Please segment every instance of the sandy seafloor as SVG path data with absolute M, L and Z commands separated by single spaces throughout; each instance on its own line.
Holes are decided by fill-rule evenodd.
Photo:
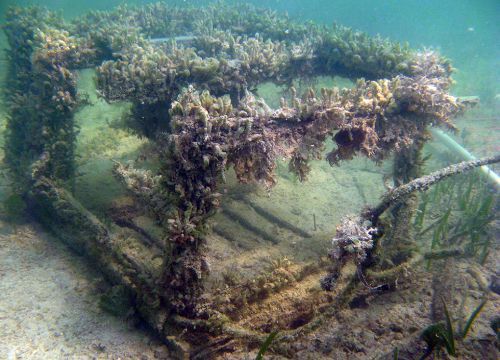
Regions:
M 49 235 L 35 223 L 28 223 L 12 226 L 1 220 L 0 225 L 0 359 L 64 359 L 68 358 L 87 359 L 144 359 L 165 358 L 166 350 L 159 341 L 145 331 L 132 330 L 125 320 L 103 312 L 98 305 L 98 295 L 103 280 L 99 273 L 92 269 L 84 259 L 76 255 Z
M 35 223 L 27 219 L 15 225 L 2 220 L 0 224 L 0 359 L 144 359 L 169 358 L 167 349 L 147 330 L 134 328 L 126 321 L 103 312 L 98 305 L 103 280 L 98 272 L 84 259 L 75 254 Z M 313 359 L 369 359 L 389 353 L 397 344 L 402 344 L 429 323 L 431 275 L 422 272 L 420 277 L 405 284 L 400 291 L 383 295 L 374 299 L 367 309 L 346 309 L 323 327 L 296 345 L 297 357 Z M 108 157 L 119 158 L 125 150 L 133 152 L 143 142 L 118 131 L 109 133 L 107 124 L 119 115 L 123 109 L 106 105 L 90 93 L 94 106 L 83 110 L 76 116 L 82 128 L 79 150 L 84 156 L 79 160 L 81 176 L 80 198 L 89 208 L 97 208 L 103 199 L 94 197 L 91 181 L 110 177 Z M 498 134 L 497 107 L 476 110 L 465 120 L 457 121 L 461 127 L 467 127 L 472 133 L 470 140 L 471 150 L 479 155 L 498 153 Z M 373 177 L 359 177 L 358 185 L 354 185 L 349 171 L 339 171 L 333 177 L 340 187 L 337 191 L 341 200 L 336 206 L 346 205 L 345 201 L 352 200 L 350 207 L 357 210 L 365 203 L 360 198 L 360 186 L 368 202 L 376 201 L 383 186 L 381 181 L 374 182 Z M 311 209 L 311 201 L 317 200 L 323 211 L 318 216 L 319 227 L 326 226 L 332 229 L 341 214 L 335 208 L 329 209 L 321 188 L 305 184 L 304 196 L 293 195 L 294 206 L 303 209 Z M 490 341 L 494 335 L 487 323 L 500 309 L 498 295 L 494 295 L 481 315 L 468 348 L 481 347 L 481 339 Z M 314 183 L 321 179 L 329 180 L 331 168 L 323 164 L 313 170 Z M 498 264 L 491 259 L 483 275 L 488 280 L 498 269 Z M 475 358 L 495 358 L 498 354 L 494 348 L 488 347 Z M 91 89 L 91 73 L 83 73 L 83 88 Z M 0 191 L 3 199 L 9 188 L 5 178 Z M 255 357 L 243 351 L 233 355 L 237 358 L 251 358 Z M 478 297 L 476 288 L 471 281 L 472 300 Z M 290 191 L 296 188 L 296 182 L 289 181 Z M 286 184 L 279 187 L 277 191 L 286 193 Z M 362 159 L 355 166 L 368 167 Z M 3 128 L 5 114 L 1 112 Z M 367 173 L 373 173 L 370 163 Z M 354 164 L 346 164 L 347 169 L 352 168 Z M 309 218 L 311 210 L 304 210 Z

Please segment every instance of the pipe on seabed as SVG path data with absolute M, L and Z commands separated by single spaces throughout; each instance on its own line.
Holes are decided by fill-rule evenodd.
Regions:
M 440 129 L 435 128 L 431 128 L 430 130 L 435 139 L 436 139 L 451 150 L 460 155 L 465 160 L 476 160 L 477 158 L 453 139 L 453 138 Z M 494 185 L 497 190 L 500 188 L 500 177 L 491 169 L 487 166 L 481 166 L 481 170 L 485 175 L 490 182 Z

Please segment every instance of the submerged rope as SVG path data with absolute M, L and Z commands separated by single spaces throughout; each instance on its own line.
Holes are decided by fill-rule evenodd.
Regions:
M 456 164 L 454 164 L 425 176 L 418 178 L 398 187 L 385 195 L 381 203 L 374 208 L 370 209 L 366 212 L 365 218 L 371 220 L 373 225 L 377 222 L 379 217 L 390 207 L 416 191 L 424 191 L 436 183 L 448 177 L 469 171 L 474 168 L 481 166 L 500 162 L 500 155 L 497 155 L 477 160 L 467 161 Z

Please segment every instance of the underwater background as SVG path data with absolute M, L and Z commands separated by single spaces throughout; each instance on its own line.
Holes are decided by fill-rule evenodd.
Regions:
M 99 307 L 95 293 L 106 287 L 97 271 L 56 241 L 40 226 L 24 218 L 19 219 L 4 210 L 0 222 L 0 359 L 88 358 L 169 358 L 169 352 L 158 339 L 143 329 L 136 330 L 136 324 L 111 315 Z M 294 19 L 329 24 L 334 22 L 364 31 L 371 35 L 379 34 L 392 40 L 409 43 L 413 49 L 433 48 L 450 59 L 457 71 L 452 75 L 456 83 L 450 92 L 457 96 L 478 96 L 482 103 L 455 121 L 460 132 L 454 138 L 478 157 L 496 155 L 500 150 L 500 2 L 493 0 L 447 0 L 443 1 L 391 0 L 384 1 L 360 0 L 353 1 L 345 0 L 262 0 L 249 3 L 287 13 Z M 104 128 L 128 109 L 120 104 L 107 105 L 94 94 L 93 72 L 85 70 L 80 73 L 79 86 L 89 93 L 90 101 L 98 105 L 81 111 L 76 118 L 82 128 L 77 150 L 80 156 L 78 163 L 82 173 L 78 195 L 81 202 L 96 213 L 120 192 L 112 184 L 108 184 L 110 191 L 95 198 L 94 189 L 88 185 L 104 179 L 111 166 L 109 158 L 120 158 L 127 151 L 139 149 L 145 142 L 119 130 L 111 135 Z M 331 230 L 339 220 L 340 214 L 328 219 L 328 204 L 322 197 L 323 192 L 334 192 L 341 198 L 341 191 L 330 184 L 329 167 L 323 164 L 318 167 L 311 182 L 306 183 L 304 192 L 293 194 L 292 200 L 324 210 L 325 215 L 315 215 L 320 230 Z M 60 10 L 68 20 L 91 10 L 109 10 L 121 4 L 140 5 L 147 1 L 77 0 L 14 1 L 0 0 L 0 24 L 4 23 L 5 10 L 11 5 L 40 5 L 52 10 Z M 376 175 L 355 179 L 356 193 L 361 193 L 361 198 L 355 198 L 350 206 L 354 212 L 364 204 L 376 203 L 383 190 Z M 337 171 L 335 178 L 338 184 L 352 183 L 352 174 L 361 168 L 375 174 L 374 164 L 356 160 L 346 167 L 346 174 Z M 439 144 L 433 143 L 427 150 L 440 165 L 458 161 Z M 3 136 L 7 116 L 5 107 L 0 102 L 0 145 L 4 143 Z M 0 55 L 0 87 L 4 89 L 6 60 L 3 51 Z M 276 103 L 275 88 L 264 86 L 259 94 Z M 291 181 L 284 187 L 277 186 L 276 193 L 284 197 L 296 185 Z M 3 179 L 0 189 L 0 200 L 9 199 L 8 181 Z M 457 195 L 467 181 L 475 181 L 466 178 L 463 184 L 441 189 Z M 203 5 L 211 1 L 167 1 L 172 4 Z M 414 291 L 406 289 L 412 301 L 425 303 Z M 488 264 L 490 273 L 498 273 L 496 261 L 490 258 Z M 0 49 L 7 48 L 4 32 L 0 36 Z M 393 307 L 405 314 L 404 306 L 394 301 Z M 488 311 L 493 313 L 500 308 L 497 300 Z M 279 165 L 277 170 L 286 173 L 285 165 Z M 24 206 L 13 202 L 14 211 Z M 433 170 L 441 166 L 434 163 L 428 167 Z M 498 245 L 498 239 L 493 235 L 493 246 Z M 310 219 L 313 214 L 307 212 L 302 215 Z M 414 316 L 410 309 L 405 316 Z M 85 119 L 97 119 L 93 124 Z M 346 196 L 343 201 L 351 200 Z

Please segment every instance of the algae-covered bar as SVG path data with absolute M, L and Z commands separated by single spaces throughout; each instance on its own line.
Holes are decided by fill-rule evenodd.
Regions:
M 416 207 L 415 187 L 371 210 L 359 209 L 359 215 L 344 219 L 338 227 L 331 252 L 299 263 L 275 255 L 269 268 L 255 263 L 241 267 L 238 261 L 214 263 L 209 250 L 214 237 L 239 246 L 240 254 L 248 254 L 261 243 L 271 249 L 281 241 L 268 229 L 257 225 L 240 210 L 243 206 L 254 216 L 263 218 L 299 242 L 315 237 L 310 230 L 293 224 L 241 192 L 226 194 L 221 189 L 230 172 L 238 182 L 270 189 L 276 184 L 276 160 L 287 158 L 290 172 L 306 182 L 311 170 L 310 161 L 324 157 L 334 167 L 361 155 L 378 163 L 394 155 L 393 176 L 396 187 L 419 177 L 420 151 L 432 126 L 454 129 L 453 118 L 464 111 L 467 104 L 449 94 L 452 69 L 448 60 L 431 51 L 422 51 L 336 25 L 324 26 L 296 22 L 281 14 L 246 6 L 229 6 L 219 3 L 204 8 L 176 7 L 160 3 L 135 8 L 123 6 L 109 12 L 94 11 L 68 22 L 55 13 L 36 7 L 10 9 L 5 29 L 10 46 L 7 102 L 9 109 L 5 150 L 10 173 L 33 214 L 67 244 L 90 260 L 133 304 L 140 316 L 182 356 L 203 359 L 244 347 L 257 348 L 272 331 L 279 331 L 279 344 L 272 350 L 287 357 L 291 344 L 361 293 L 368 291 L 372 282 L 391 289 L 398 274 L 422 259 L 444 254 L 417 254 L 409 224 Z M 97 92 L 105 101 L 131 103 L 125 122 L 128 129 L 149 142 L 142 155 L 155 165 L 145 169 L 117 161 L 113 175 L 130 194 L 126 202 L 113 204 L 110 222 L 105 222 L 83 206 L 75 196 L 75 146 L 78 134 L 74 113 L 87 102 L 77 88 L 77 70 L 95 67 Z M 320 76 L 340 76 L 356 81 L 352 89 L 327 88 L 299 93 L 293 85 Z M 255 93 L 258 85 L 271 82 L 287 89 L 278 108 L 272 108 Z M 221 212 L 235 224 L 262 241 L 252 244 L 222 222 L 212 222 L 214 215 Z M 390 208 L 393 216 L 379 220 L 386 210 Z

